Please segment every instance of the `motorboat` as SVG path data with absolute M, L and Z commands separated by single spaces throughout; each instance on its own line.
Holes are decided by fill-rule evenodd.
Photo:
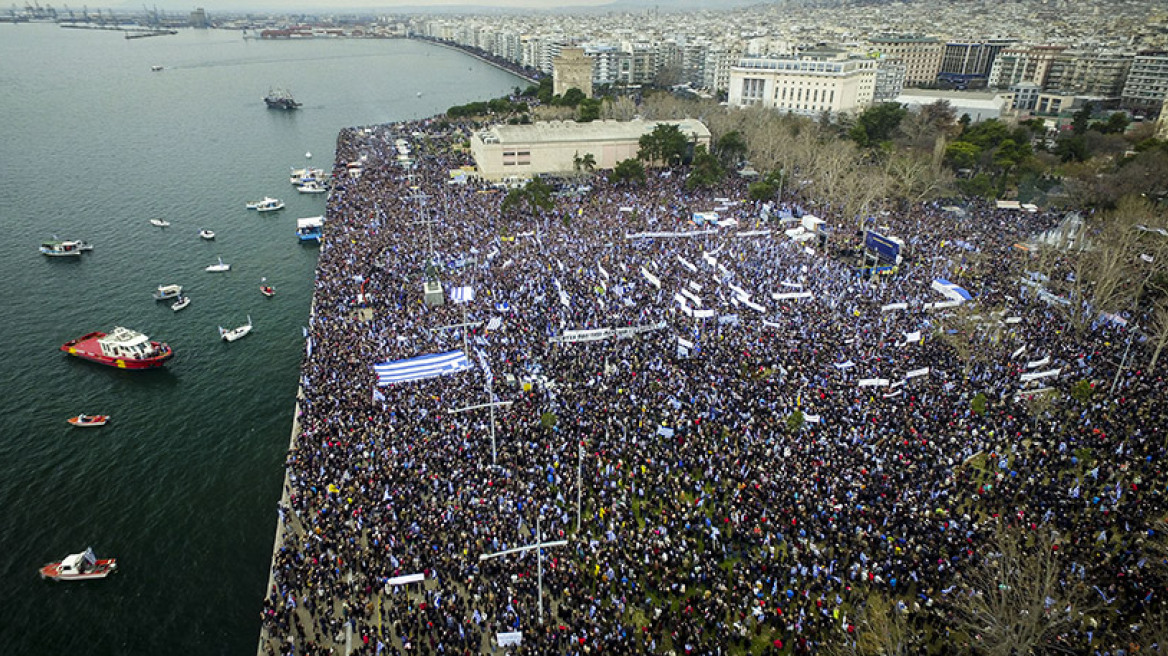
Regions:
M 90 546 L 84 552 L 69 555 L 60 561 L 44 565 L 39 571 L 42 577 L 60 581 L 73 580 L 104 579 L 117 569 L 116 558 L 98 559 Z
M 292 169 L 290 173 L 290 183 L 295 186 L 299 186 L 309 181 L 321 181 L 325 176 L 325 171 L 321 168 L 307 167 L 300 169 Z
M 51 257 L 63 257 L 80 256 L 83 251 L 92 250 L 92 246 L 81 241 L 75 240 L 52 240 L 43 242 L 40 246 L 40 252 L 45 255 Z
M 154 219 L 150 219 L 150 223 L 154 226 L 163 228 L 172 225 L 167 220 L 161 219 L 156 218 Z
M 297 218 L 297 236 L 300 241 L 320 241 L 323 233 L 323 216 Z
M 230 265 L 223 262 L 220 256 L 217 264 L 211 265 L 204 269 L 208 272 L 225 272 L 230 270 Z
M 89 415 L 82 414 L 66 419 L 69 424 L 79 427 L 95 427 L 105 425 L 109 419 L 109 415 Z
M 151 65 L 151 70 L 155 72 L 161 71 L 163 70 L 163 66 L 159 65 Z
M 229 330 L 220 326 L 218 329 L 222 339 L 228 342 L 233 342 L 249 334 L 253 326 L 249 314 L 247 323 Z
M 183 287 L 180 285 L 160 285 L 157 290 L 153 295 L 154 299 L 159 301 L 177 298 L 181 296 Z
M 272 297 L 275 295 L 275 291 L 273 287 L 267 284 L 265 277 L 261 281 L 261 285 L 260 289 L 261 293 L 267 297 Z
M 172 305 L 171 309 L 176 312 L 181 310 L 185 308 L 189 305 L 191 301 L 189 296 L 179 296 Z
M 202 239 L 209 240 L 215 240 L 215 234 L 212 230 L 202 229 L 199 231 L 199 235 Z
M 283 209 L 285 205 L 283 201 L 276 198 L 266 197 L 258 201 L 253 201 L 246 203 L 247 209 L 252 209 L 261 212 L 273 211 Z
M 320 194 L 325 193 L 329 190 L 317 180 L 310 180 L 298 186 L 299 193 L 308 194 Z
M 66 353 L 98 363 L 123 369 L 148 369 L 160 367 L 175 354 L 168 344 L 150 340 L 145 334 L 123 327 L 115 327 L 111 333 L 99 332 L 91 332 L 81 337 L 67 342 L 59 348 Z

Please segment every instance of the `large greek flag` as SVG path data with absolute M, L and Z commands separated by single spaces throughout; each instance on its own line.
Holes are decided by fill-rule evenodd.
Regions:
M 453 351 L 444 353 L 429 355 L 391 362 L 375 364 L 374 368 L 378 376 L 378 386 L 421 380 L 458 372 L 470 369 L 472 365 L 463 351 Z

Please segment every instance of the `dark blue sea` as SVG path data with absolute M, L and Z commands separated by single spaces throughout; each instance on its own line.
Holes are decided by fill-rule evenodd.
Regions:
M 173 36 L 126 40 L 120 32 L 63 29 L 51 24 L 0 24 L 0 467 L 0 654 L 254 654 L 292 418 L 318 252 L 294 237 L 295 219 L 325 213 L 325 197 L 298 195 L 288 181 L 290 168 L 309 164 L 329 169 L 340 128 L 430 117 L 456 104 L 496 97 L 526 82 L 456 51 L 406 40 L 245 41 L 238 32 L 185 30 Z M 70 338 L 123 325 L 169 343 L 177 354 L 164 370 L 129 373 L 68 357 L 58 347 Z M 38 566 L 89 546 L 119 561 L 119 573 L 104 581 L 58 583 L 39 579 Z M 96 249 L 78 259 L 44 258 L 36 247 L 53 236 L 90 241 Z M 178 314 L 150 295 L 161 284 L 182 284 L 193 302 Z M 287 87 L 304 106 L 294 113 L 267 109 L 261 99 L 272 86 Z M 242 325 L 250 314 L 255 327 L 250 336 L 231 344 L 219 340 L 217 327 Z M 286 210 L 258 215 L 243 204 L 266 195 L 285 199 Z M 64 421 L 79 413 L 111 415 L 106 427 L 77 429 Z M 229 273 L 204 272 L 219 256 L 232 267 Z M 263 277 L 278 291 L 273 299 L 258 293 Z M 212 243 L 198 238 L 202 227 L 217 233 Z M 166 218 L 171 227 L 152 227 L 150 218 Z

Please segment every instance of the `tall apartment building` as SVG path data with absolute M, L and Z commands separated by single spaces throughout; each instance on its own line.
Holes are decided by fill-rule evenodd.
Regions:
M 894 100 L 904 90 L 906 74 L 906 66 L 903 61 L 882 56 L 877 61 L 873 98 L 874 103 L 888 102 Z
M 826 111 L 833 114 L 859 111 L 872 103 L 876 76 L 877 61 L 870 58 L 846 58 L 842 55 L 830 56 L 809 55 L 805 53 L 796 58 L 743 58 L 730 71 L 728 105 L 733 106 L 761 106 L 808 116 L 817 116 Z
M 869 44 L 876 52 L 889 58 L 902 60 L 906 67 L 905 83 L 909 85 L 930 84 L 935 81 L 940 71 L 945 45 L 935 38 L 911 35 L 891 35 L 869 38 Z
M 1159 112 L 1168 96 L 1168 51 L 1142 51 L 1135 54 L 1122 93 L 1122 103 L 1124 107 L 1140 111 Z
M 579 89 L 588 97 L 592 97 L 592 68 L 593 60 L 586 55 L 583 48 L 566 47 L 561 49 L 559 56 L 553 58 L 553 94 L 562 96 L 571 88 Z
M 995 39 L 982 42 L 959 43 L 955 42 L 946 43 L 937 79 L 947 81 L 957 86 L 967 87 L 982 84 L 988 79 L 994 61 L 1001 51 L 1014 43 L 1013 40 Z
M 657 73 L 658 68 L 657 49 L 654 44 L 642 42 L 631 43 L 627 42 L 622 45 L 622 54 L 620 78 L 625 84 L 636 85 L 646 85 L 652 83 Z
M 1121 95 L 1134 58 L 1130 53 L 1092 51 L 1083 50 L 1067 50 L 1060 53 L 1051 61 L 1048 71 L 1045 86 L 1048 90 L 1090 96 L 1117 98 Z
M 1007 48 L 1001 51 L 994 62 L 988 80 L 988 86 L 997 89 L 1009 88 L 1024 82 L 1030 82 L 1045 88 L 1049 69 L 1052 63 L 1066 48 L 1065 46 L 1024 46 Z
M 730 76 L 730 71 L 741 57 L 742 53 L 724 46 L 713 46 L 707 50 L 703 71 L 703 79 L 702 86 L 707 89 L 716 93 L 729 90 Z
M 621 55 L 620 50 L 616 46 L 604 44 L 590 44 L 584 46 L 584 53 L 592 59 L 592 81 L 594 86 L 616 84 L 619 80 Z

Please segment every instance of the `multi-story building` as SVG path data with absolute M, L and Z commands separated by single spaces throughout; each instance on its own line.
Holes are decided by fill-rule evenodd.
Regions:
M 730 71 L 740 58 L 742 53 L 722 46 L 715 46 L 708 49 L 704 66 L 702 86 L 715 93 L 729 91 Z
M 652 83 L 656 76 L 658 68 L 657 57 L 657 49 L 654 44 L 643 42 L 626 42 L 622 47 L 622 55 L 620 77 L 623 83 L 633 85 L 647 85 Z
M 591 44 L 584 47 L 584 53 L 592 59 L 592 80 L 594 86 L 615 84 L 619 81 L 620 63 L 620 50 L 615 46 L 604 44 Z
M 1141 51 L 1134 56 L 1128 76 L 1122 92 L 1122 103 L 1124 107 L 1138 111 L 1159 112 L 1168 94 L 1168 51 Z
M 902 60 L 888 58 L 882 55 L 877 61 L 873 98 L 874 103 L 888 102 L 894 100 L 904 90 L 906 74 L 906 66 Z
M 1128 53 L 1079 50 L 1067 50 L 1060 53 L 1051 61 L 1047 74 L 1045 88 L 1051 91 L 1117 98 L 1121 95 L 1133 61 L 1133 55 Z
M 579 89 L 587 97 L 592 97 L 592 59 L 586 55 L 583 48 L 561 48 L 560 55 L 553 59 L 553 94 L 562 96 L 571 88 Z
M 762 106 L 808 116 L 817 116 L 823 113 L 857 112 L 871 104 L 874 96 L 877 61 L 868 57 L 848 58 L 841 53 L 833 56 L 804 53 L 797 58 L 743 58 L 730 71 L 728 104 L 732 106 Z
M 995 39 L 981 42 L 952 42 L 945 44 L 938 79 L 961 87 L 978 86 L 984 84 L 990 73 L 994 61 L 1001 51 L 1012 44 L 1014 40 L 1003 40 Z
M 940 70 L 945 45 L 935 38 L 912 35 L 888 35 L 869 39 L 870 46 L 878 53 L 893 59 L 900 59 L 905 63 L 906 69 L 905 83 L 909 85 L 930 84 L 935 81 Z
M 994 61 L 988 79 L 988 86 L 997 89 L 1009 88 L 1024 82 L 1030 82 L 1045 88 L 1048 72 L 1051 64 L 1057 56 L 1065 50 L 1065 46 L 1024 46 L 1007 48 L 1001 51 Z

